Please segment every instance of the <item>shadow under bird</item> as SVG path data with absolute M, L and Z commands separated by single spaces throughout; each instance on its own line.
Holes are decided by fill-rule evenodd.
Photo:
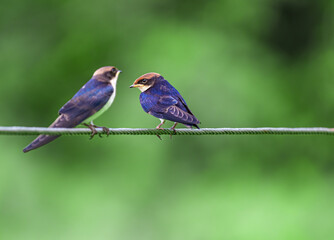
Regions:
M 91 79 L 59 110 L 59 116 L 48 128 L 73 128 L 80 124 L 82 124 L 88 127 L 92 130 L 91 138 L 97 133 L 95 129 L 96 125 L 93 124 L 93 120 L 100 116 L 103 113 L 110 107 L 114 100 L 116 95 L 116 85 L 119 74 L 121 71 L 112 66 L 105 66 L 107 67 L 102 67 L 95 71 Z M 61 135 L 39 135 L 36 139 L 25 148 L 22 152 L 27 152 L 40 147 L 58 138 Z M 102 128 L 107 132 L 108 132 L 108 128 Z
M 155 117 L 159 118 L 161 122 L 156 128 L 158 129 L 162 129 L 161 127 L 165 122 L 167 120 L 175 122 L 171 129 L 171 130 L 175 131 L 175 128 L 178 123 L 182 123 L 188 127 L 195 127 L 199 129 L 197 124 L 201 123 L 199 121 L 190 110 L 185 101 L 178 91 L 166 80 L 158 73 L 148 73 L 143 75 L 134 81 L 133 85 L 130 86 L 130 88 L 138 88 L 142 92 L 140 95 L 140 102 L 142 107 L 145 112 Z

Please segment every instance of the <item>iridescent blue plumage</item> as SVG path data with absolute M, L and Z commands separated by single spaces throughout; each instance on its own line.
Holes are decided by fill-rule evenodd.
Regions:
M 191 127 L 193 126 L 198 128 L 197 124 L 200 123 L 190 110 L 185 101 L 178 91 L 166 80 L 160 75 L 155 73 L 149 73 L 151 74 L 146 74 L 136 80 L 132 87 L 138 87 L 142 92 L 140 95 L 140 102 L 142 107 L 144 111 L 160 119 L 174 121 L 172 122 L 185 124 L 187 126 Z M 161 126 L 160 124 L 158 128 Z
M 102 67 L 96 71 L 91 79 L 59 110 L 59 117 L 48 127 L 53 128 L 72 128 L 82 123 L 91 128 L 93 132 L 93 136 L 96 132 L 94 125 L 89 123 L 104 112 L 112 103 L 115 97 L 115 88 L 117 79 L 120 72 L 116 67 Z M 58 138 L 59 136 L 40 135 L 22 151 L 26 152 L 38 148 Z
M 89 117 L 100 110 L 108 101 L 110 97 L 113 93 L 114 89 L 110 82 L 102 82 L 96 79 L 97 78 L 92 78 L 74 95 L 72 99 L 67 102 L 59 111 L 59 114 L 68 114 L 74 124 L 78 125 L 86 120 Z

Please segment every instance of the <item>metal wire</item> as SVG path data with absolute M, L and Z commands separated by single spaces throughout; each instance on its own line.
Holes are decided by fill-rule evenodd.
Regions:
M 174 131 L 167 129 L 160 130 L 143 128 L 110 128 L 109 135 L 334 135 L 334 128 L 323 128 L 319 127 L 307 128 L 276 128 L 267 127 L 263 128 L 212 128 L 190 129 L 177 129 Z M 52 135 L 91 135 L 91 130 L 87 128 L 55 128 L 33 127 L 23 127 L 19 126 L 5 127 L 0 127 L 0 135 L 37 135 L 41 134 Z M 106 134 L 102 128 L 95 128 L 99 134 Z

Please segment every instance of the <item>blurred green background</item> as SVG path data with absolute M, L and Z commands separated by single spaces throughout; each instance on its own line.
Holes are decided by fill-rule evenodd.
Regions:
M 192 1 L 188 0 L 96 1 L 60 0 L 6 1 L 0 1 L 0 60 L 1 78 L 0 92 L 1 126 L 48 126 L 57 116 L 57 112 L 64 103 L 71 98 L 99 67 L 113 64 L 123 71 L 118 82 L 116 99 L 110 110 L 94 122 L 98 125 L 113 127 L 155 127 L 160 121 L 145 113 L 139 103 L 139 90 L 127 88 L 140 75 L 153 71 L 161 74 L 180 91 L 203 127 L 333 127 L 334 103 L 334 2 L 330 0 L 253 0 Z M 167 135 L 160 142 L 156 136 L 113 136 L 88 140 L 88 136 L 64 136 L 38 150 L 23 154 L 22 149 L 35 137 L 29 136 L 0 136 L 0 239 L 181 239 L 295 239 L 334 239 L 334 176 L 333 137 L 325 136 L 175 136 L 171 141 Z

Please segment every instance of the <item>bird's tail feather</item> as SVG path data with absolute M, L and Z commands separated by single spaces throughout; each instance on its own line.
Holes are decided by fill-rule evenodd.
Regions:
M 59 137 L 61 136 L 59 135 L 39 135 L 36 139 L 25 148 L 23 150 L 24 153 L 28 152 L 32 150 L 40 147 L 54 140 Z
M 54 140 L 59 137 L 61 136 L 59 135 L 39 135 L 38 137 L 25 148 L 23 150 L 24 153 L 28 152 L 32 150 L 40 147 Z M 66 114 L 62 114 L 48 127 L 51 128 L 71 128 L 76 126 L 73 126 L 73 122 L 69 121 L 68 120 Z

